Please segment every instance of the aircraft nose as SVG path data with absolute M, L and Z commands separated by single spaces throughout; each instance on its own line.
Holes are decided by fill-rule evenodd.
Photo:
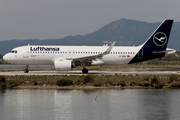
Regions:
M 7 62 L 9 62 L 7 61 L 11 59 L 9 55 L 7 54 L 6 53 L 3 57 L 3 60 Z

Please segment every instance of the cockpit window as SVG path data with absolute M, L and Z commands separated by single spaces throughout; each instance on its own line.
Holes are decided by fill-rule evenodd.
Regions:
M 11 53 L 17 53 L 17 51 L 16 50 L 12 50 Z

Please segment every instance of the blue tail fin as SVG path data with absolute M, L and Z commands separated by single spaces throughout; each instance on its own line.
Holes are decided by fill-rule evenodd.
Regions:
M 173 24 L 173 20 L 166 20 L 161 23 L 161 24 L 153 33 L 141 47 L 139 51 L 135 57 L 129 62 L 132 63 L 139 62 L 152 59 L 157 58 L 165 57 L 164 56 L 166 52 L 166 49 L 168 42 L 171 30 L 172 24 Z
M 154 32 L 144 44 L 143 48 L 144 47 L 156 47 L 160 49 L 160 50 L 164 50 L 166 49 L 170 34 L 171 29 L 173 22 L 173 20 L 166 20 L 161 23 L 161 24 Z

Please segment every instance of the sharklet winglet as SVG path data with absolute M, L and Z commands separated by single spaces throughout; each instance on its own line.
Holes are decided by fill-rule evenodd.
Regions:
M 116 42 L 114 41 L 108 49 L 103 53 L 102 54 L 102 55 L 106 55 L 110 53 Z

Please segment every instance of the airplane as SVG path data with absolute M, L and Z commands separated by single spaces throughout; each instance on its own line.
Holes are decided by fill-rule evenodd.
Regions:
M 72 67 L 73 68 L 77 66 L 83 66 L 82 73 L 88 73 L 88 68 L 87 70 L 86 66 L 99 65 L 115 65 L 130 64 L 163 57 L 170 52 L 175 54 L 174 49 L 165 48 L 167 47 L 173 21 L 174 20 L 168 19 L 162 22 L 159 26 L 152 34 L 142 45 L 138 46 L 115 46 L 114 47 L 115 43 L 114 41 L 110 46 L 104 45 L 106 46 L 54 46 L 36 45 L 32 45 L 22 46 L 14 48 L 11 52 L 6 54 L 3 56 L 3 60 L 12 64 L 25 65 L 27 65 L 25 71 L 24 69 L 25 74 L 29 72 L 28 67 L 30 65 L 54 65 L 55 70 L 60 71 L 70 71 Z

